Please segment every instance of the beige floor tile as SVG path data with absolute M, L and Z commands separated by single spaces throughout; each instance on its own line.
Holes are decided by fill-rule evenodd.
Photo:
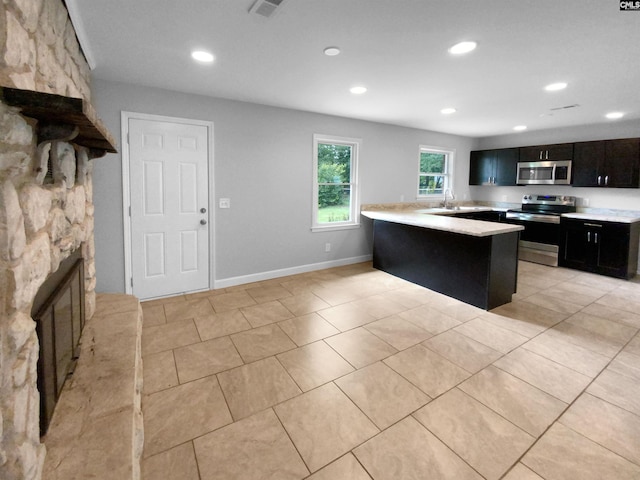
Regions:
M 143 390 L 146 395 L 175 386 L 179 384 L 173 352 L 170 350 L 145 356 L 143 367 Z
M 353 286 L 343 287 L 336 285 L 327 286 L 320 284 L 311 288 L 311 292 L 329 304 L 335 306 L 357 300 L 363 296 L 361 290 Z
M 194 445 L 202 480 L 261 479 L 271 479 L 294 480 L 305 478 L 309 472 L 273 411 L 268 409 L 218 430 L 195 440 Z
M 183 293 L 179 295 L 177 295 L 170 297 L 165 297 L 152 300 L 146 300 L 140 303 L 144 307 L 148 307 L 152 306 L 163 305 L 171 303 L 186 301 L 186 297 Z
M 486 345 L 502 353 L 507 353 L 527 341 L 527 337 L 495 325 L 488 321 L 476 318 L 457 327 L 453 330 Z
M 273 357 L 265 359 L 218 374 L 219 381 L 232 414 L 235 420 L 247 417 L 257 412 L 289 399 L 301 393 L 298 387 L 279 362 Z
M 276 300 L 248 307 L 241 308 L 241 311 L 249 322 L 254 328 L 281 321 L 295 317 L 292 313 L 278 301 Z
M 192 443 L 188 442 L 143 460 L 142 465 L 143 480 L 200 480 L 199 474 Z
M 417 420 L 432 432 L 487 479 L 492 480 L 500 478 L 534 442 L 534 438 L 460 390 L 454 389 L 424 407 L 414 414 Z
M 412 417 L 408 417 L 383 432 L 354 450 L 355 455 L 375 480 L 425 479 L 443 480 L 447 479 L 464 480 L 483 480 L 479 475 L 437 438 Z
M 612 358 L 621 350 L 622 345 L 588 329 L 578 325 L 564 321 L 545 332 L 545 334 L 551 335 L 587 349 L 596 353 Z
M 594 316 L 603 318 L 628 325 L 636 328 L 640 328 L 640 314 L 630 312 L 600 304 L 592 303 L 584 308 L 581 312 Z
M 142 340 L 142 352 L 143 356 L 168 350 L 175 348 L 200 342 L 200 338 L 192 318 L 160 325 L 143 329 Z
M 541 291 L 541 288 L 525 284 L 519 281 L 517 283 L 517 289 L 516 293 L 512 297 L 512 301 L 520 301 L 525 299 L 529 296 Z
M 376 320 L 376 317 L 375 317 L 353 303 L 345 303 L 347 304 L 340 305 L 319 311 L 317 313 L 342 332 L 370 323 Z
M 320 286 L 317 280 L 300 275 L 301 276 L 296 276 L 289 280 L 281 282 L 281 286 L 285 288 L 294 296 L 311 293 L 313 288 L 319 288 Z
M 195 317 L 194 321 L 198 330 L 200 337 L 204 340 L 208 340 L 237 333 L 252 328 L 250 324 L 240 310 L 231 310 L 217 314 L 209 315 L 201 317 Z
M 296 348 L 296 346 L 291 340 L 280 328 L 277 324 L 272 324 L 231 335 L 232 340 L 244 361 L 248 363 Z
M 581 327 L 605 338 L 615 345 L 623 346 L 638 332 L 637 328 L 619 323 L 600 317 L 587 314 L 588 313 L 580 312 L 566 319 L 567 322 Z
M 399 314 L 401 318 L 415 324 L 432 334 L 436 335 L 459 325 L 463 323 L 429 305 L 424 305 L 414 309 L 403 312 Z
M 408 287 L 404 287 L 387 292 L 382 294 L 385 298 L 389 299 L 401 305 L 407 309 L 414 309 L 429 302 L 432 297 L 432 292 L 426 288 L 415 286 Z
M 575 313 L 582 309 L 583 305 L 576 304 L 564 299 L 548 295 L 543 292 L 526 297 L 522 302 L 530 303 L 540 308 L 544 308 L 546 310 L 551 310 L 559 313 L 563 315 L 570 315 Z
M 232 422 L 231 416 L 219 385 L 215 377 L 207 377 L 146 396 L 143 400 L 144 429 L 145 439 L 144 456 L 148 457 L 193 439 Z
M 433 335 L 414 324 L 403 319 L 395 315 L 364 325 L 366 329 L 398 350 L 403 350 L 423 341 L 431 337 Z
M 279 322 L 278 324 L 283 331 L 299 346 L 305 345 L 339 333 L 341 332 L 316 313 L 309 314 Z
M 614 293 L 610 293 L 600 298 L 596 303 L 602 305 L 622 310 L 633 313 L 637 313 L 640 312 L 640 300 L 635 301 L 630 299 L 628 295 L 622 295 Z
M 291 297 L 292 294 L 287 289 L 280 285 L 268 285 L 266 286 L 260 286 L 246 289 L 246 292 L 258 303 L 264 303 L 288 297 Z
M 172 322 L 196 317 L 209 315 L 214 313 L 213 307 L 206 297 L 203 299 L 196 299 L 182 302 L 165 304 L 164 307 L 167 322 Z
M 607 368 L 607 370 L 629 377 L 640 383 L 640 356 L 625 351 L 621 351 L 615 358 Z
M 585 394 L 580 397 L 565 413 L 560 419 L 559 422 L 595 442 L 640 466 L 640 417 L 591 395 Z
M 343 357 L 356 368 L 360 368 L 385 358 L 396 353 L 397 350 L 363 328 L 359 328 L 334 336 L 330 337 L 324 340 Z
M 303 391 L 307 391 L 351 372 L 354 370 L 352 366 L 323 341 L 319 341 L 284 353 L 277 356 L 278 359 L 285 368 L 289 374 Z
M 433 304 L 434 308 L 459 321 L 464 322 L 477 317 L 485 312 L 485 310 L 479 308 L 460 301 L 456 301 L 448 304 Z
M 143 316 L 143 328 L 148 328 L 146 327 L 161 325 L 166 323 L 166 317 L 164 311 L 164 307 L 162 304 L 151 306 L 145 306 L 145 304 L 142 304 Z
M 625 346 L 624 351 L 630 353 L 640 356 L 640 334 L 638 334 Z
M 565 319 L 569 315 L 556 312 L 525 301 L 515 301 L 496 308 L 480 317 L 489 321 L 501 327 L 531 338 L 541 332 Z
M 592 378 L 539 355 L 523 348 L 518 348 L 494 363 L 494 365 L 549 394 L 567 403 L 572 403 L 588 385 Z
M 384 360 L 383 362 L 431 397 L 435 398 L 463 381 L 471 374 L 434 352 L 421 345 L 417 345 Z
M 381 429 L 385 429 L 429 402 L 430 398 L 406 380 L 383 363 L 378 362 L 334 381 L 364 413 Z
M 378 429 L 365 416 L 332 382 L 283 403 L 275 407 L 275 411 L 301 455 L 310 471 L 314 472 L 338 458 L 378 433 Z
M 353 302 L 353 303 L 377 319 L 383 318 L 405 311 L 407 308 L 403 305 L 389 298 L 382 294 L 374 295 Z
M 221 337 L 185 347 L 174 349 L 175 361 L 180 383 L 185 383 L 200 378 L 215 374 L 238 366 L 244 364 L 234 345 L 228 337 Z
M 215 296 L 208 299 L 214 308 L 216 313 L 220 313 L 226 311 L 240 308 L 253 305 L 257 303 L 246 291 L 240 290 Z
M 588 286 L 602 291 L 604 297 L 604 294 L 616 289 L 622 281 L 617 279 L 595 274 L 583 272 L 577 275 L 572 279 L 572 283 Z
M 308 292 L 280 299 L 280 303 L 283 305 L 296 316 L 300 316 L 330 307 L 329 304 L 310 292 Z
M 587 392 L 608 402 L 616 405 L 637 415 L 640 415 L 640 383 L 635 379 L 607 369 L 596 378 L 596 380 L 588 387 Z
M 609 362 L 609 358 L 594 352 L 583 347 L 572 343 L 556 335 L 549 334 L 545 332 L 539 336 L 524 344 L 523 348 L 561 364 L 592 378 L 602 371 Z
M 519 379 L 493 366 L 489 366 L 459 385 L 460 389 L 534 437 L 540 436 L 552 422 L 558 418 L 567 406 L 567 404 Z
M 576 304 L 586 306 L 594 302 L 607 293 L 599 289 L 571 282 L 567 282 L 542 291 L 545 295 L 550 296 Z
M 502 353 L 472 339 L 453 330 L 450 330 L 429 339 L 421 344 L 432 350 L 471 373 L 475 373 L 493 362 L 502 356 Z
M 308 478 L 308 480 L 371 480 L 371 478 L 350 452 L 344 456 L 323 468 Z
M 545 480 L 521 463 L 517 463 L 503 478 L 503 480 Z
M 549 430 L 524 457 L 522 461 L 525 465 L 545 479 L 562 480 L 635 480 L 640 478 L 640 467 L 631 463 L 610 451 L 568 428 L 556 422 Z

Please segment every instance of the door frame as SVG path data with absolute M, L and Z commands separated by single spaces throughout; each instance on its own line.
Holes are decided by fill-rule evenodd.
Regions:
M 133 295 L 132 278 L 132 256 L 131 217 L 130 213 L 131 203 L 131 196 L 129 134 L 129 119 L 146 120 L 169 123 L 175 123 L 202 126 L 207 127 L 208 167 L 208 206 L 209 220 L 208 224 L 209 242 L 208 248 L 209 254 L 209 282 L 208 289 L 211 289 L 215 282 L 215 230 L 214 155 L 214 123 L 209 121 L 181 118 L 125 111 L 121 111 L 122 167 L 123 221 L 125 269 L 125 294 Z

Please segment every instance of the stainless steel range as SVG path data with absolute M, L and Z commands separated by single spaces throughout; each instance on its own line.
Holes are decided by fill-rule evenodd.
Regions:
M 560 241 L 560 217 L 562 213 L 576 212 L 576 200 L 574 196 L 525 194 L 523 198 L 521 209 L 507 210 L 504 222 L 525 226 L 525 230 L 521 233 L 519 253 L 519 258 L 523 260 L 557 267 Z

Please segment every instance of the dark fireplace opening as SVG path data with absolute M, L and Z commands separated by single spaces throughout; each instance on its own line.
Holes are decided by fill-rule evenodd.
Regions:
M 36 322 L 36 328 L 40 346 L 38 365 L 38 387 L 40 395 L 40 433 L 42 437 L 46 432 L 65 381 L 72 373 L 79 354 L 79 342 L 85 319 L 84 264 L 80 248 L 61 263 L 58 270 L 49 276 L 36 295 L 32 311 L 32 317 Z

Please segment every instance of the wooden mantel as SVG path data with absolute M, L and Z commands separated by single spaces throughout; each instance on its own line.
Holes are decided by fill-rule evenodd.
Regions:
M 106 152 L 117 153 L 115 137 L 110 133 L 98 117 L 92 105 L 82 99 L 40 92 L 4 87 L 0 87 L 0 100 L 7 105 L 19 108 L 22 115 L 38 120 L 40 129 L 42 125 L 64 125 L 78 128 L 78 133 L 70 142 L 97 151 L 93 158 L 101 156 Z

